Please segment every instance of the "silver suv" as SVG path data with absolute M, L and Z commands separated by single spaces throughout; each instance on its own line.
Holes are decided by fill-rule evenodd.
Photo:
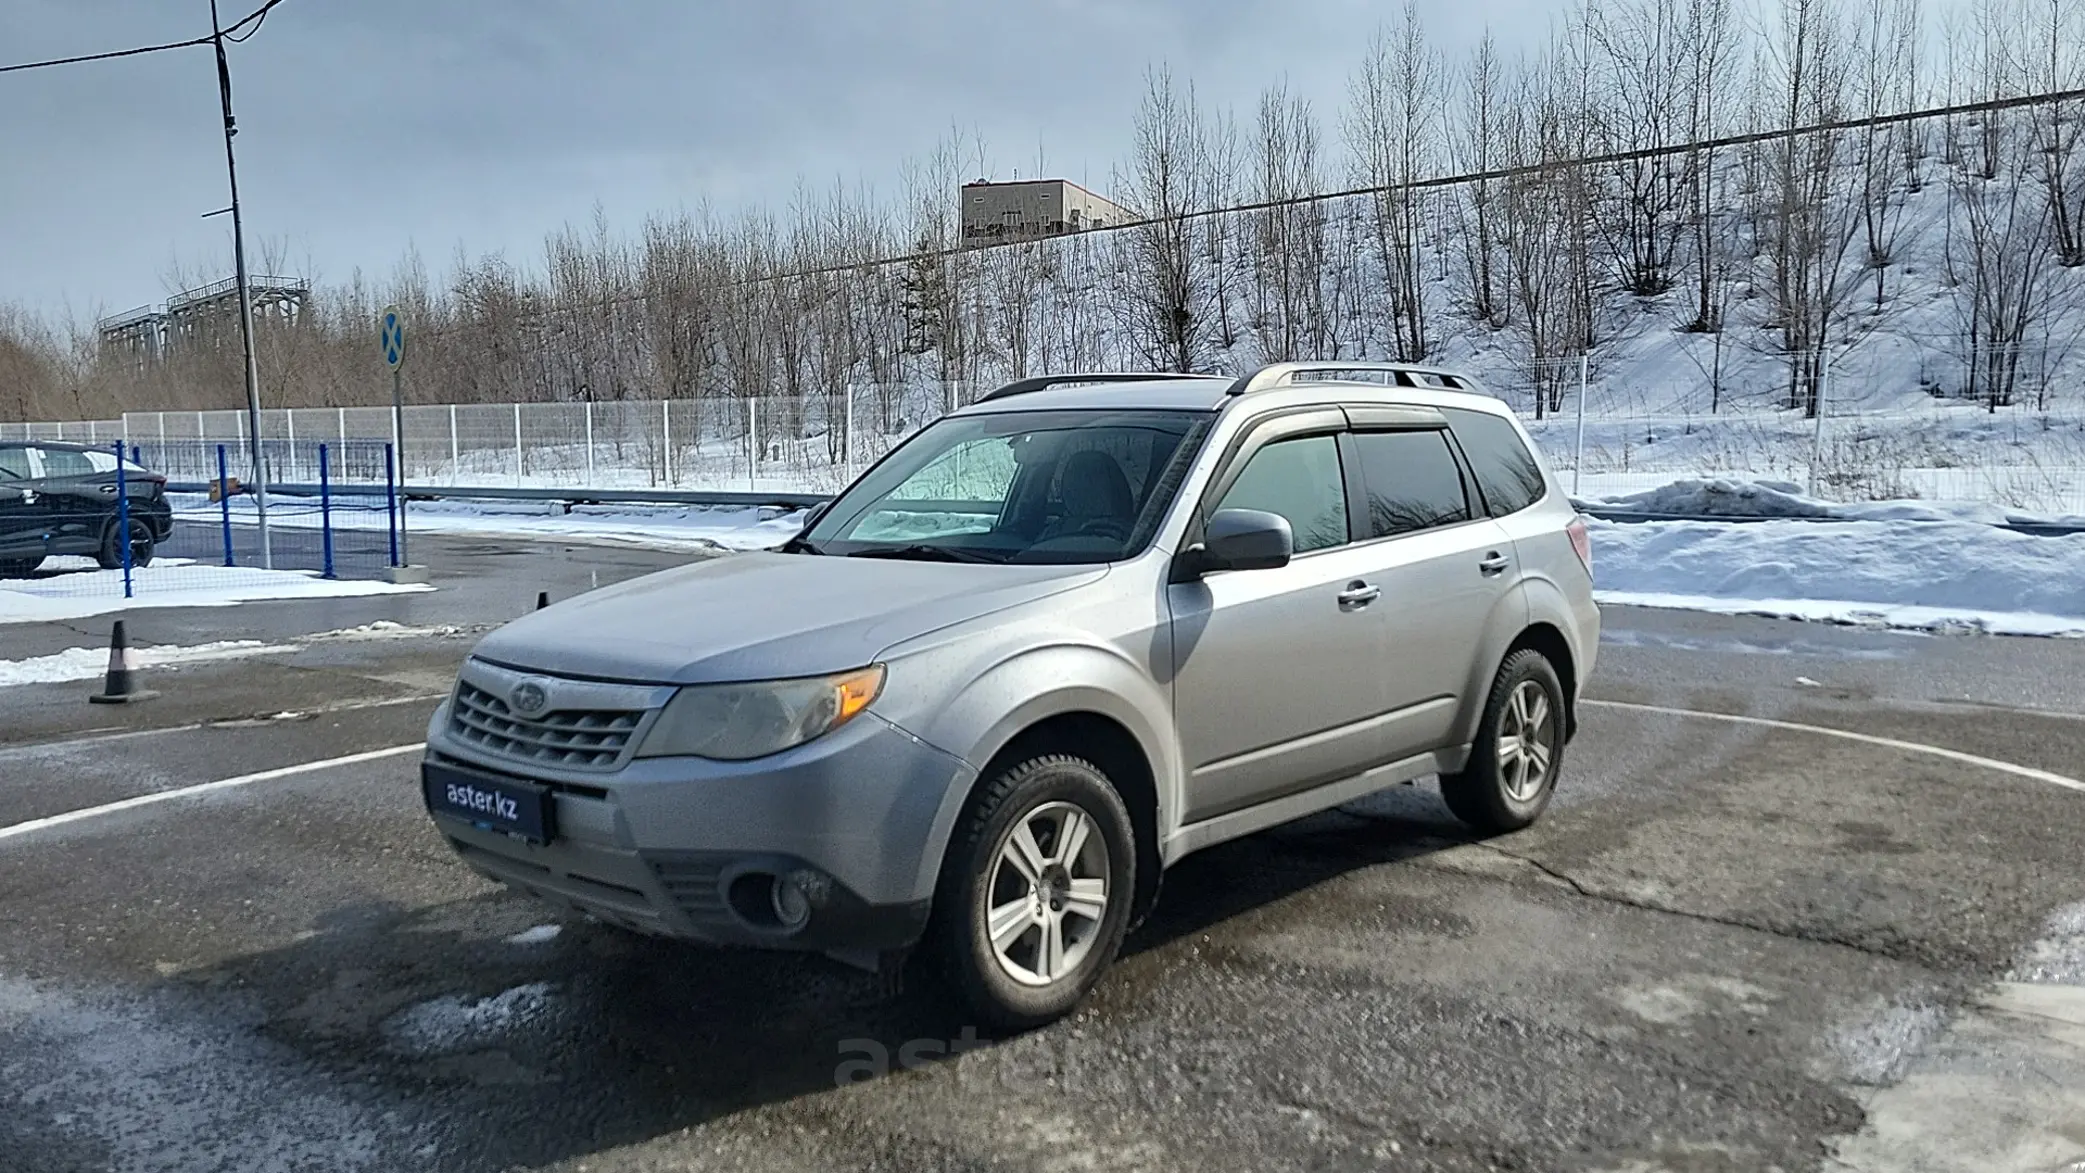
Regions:
M 779 550 L 704 561 L 584 595 L 509 624 L 478 644 L 429 730 L 422 789 L 436 824 L 468 864 L 490 877 L 618 926 L 719 944 L 819 950 L 863 966 L 925 958 L 995 1024 L 1019 1028 L 1063 1015 L 1088 991 L 1157 894 L 1160 871 L 1193 851 L 1432 774 L 1451 811 L 1482 833 L 1526 827 L 1550 801 L 1599 634 L 1585 527 L 1508 410 L 1462 375 L 1400 366 L 1279 364 L 1242 378 L 1091 374 L 1016 381 L 926 427 L 869 470 Z

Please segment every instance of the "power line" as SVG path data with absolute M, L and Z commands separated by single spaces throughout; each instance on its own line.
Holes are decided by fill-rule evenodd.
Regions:
M 0 73 L 7 73 L 116 59 L 185 48 L 206 46 L 213 43 L 214 36 L 203 36 L 186 40 L 78 56 L 21 63 L 0 67 Z M 266 14 L 283 0 L 268 0 L 262 7 L 224 30 L 227 38 L 234 41 L 243 41 L 251 37 L 265 20 Z M 250 23 L 254 26 L 243 37 L 230 34 Z

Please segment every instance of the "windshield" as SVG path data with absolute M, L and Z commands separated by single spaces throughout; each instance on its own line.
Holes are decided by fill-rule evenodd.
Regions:
M 943 418 L 910 439 L 840 497 L 795 545 L 823 554 L 1025 563 L 1098 563 L 1128 558 L 1148 545 L 1213 417 L 1197 411 L 1079 410 L 965 415 Z

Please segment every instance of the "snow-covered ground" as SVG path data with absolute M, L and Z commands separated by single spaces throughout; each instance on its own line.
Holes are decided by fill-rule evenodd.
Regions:
M 378 581 L 324 580 L 314 572 L 280 571 L 202 565 L 171 558 L 133 572 L 134 598 L 124 598 L 121 571 L 86 571 L 0 583 L 0 624 L 61 621 L 140 608 L 211 607 L 266 600 L 349 597 L 430 591 L 436 588 L 422 584 L 393 584 Z

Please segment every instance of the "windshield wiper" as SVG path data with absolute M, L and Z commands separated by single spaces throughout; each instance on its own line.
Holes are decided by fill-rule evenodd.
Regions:
M 907 545 L 875 547 L 851 552 L 848 557 L 901 559 L 986 564 L 1001 564 L 1002 558 L 971 550 L 916 543 Z

